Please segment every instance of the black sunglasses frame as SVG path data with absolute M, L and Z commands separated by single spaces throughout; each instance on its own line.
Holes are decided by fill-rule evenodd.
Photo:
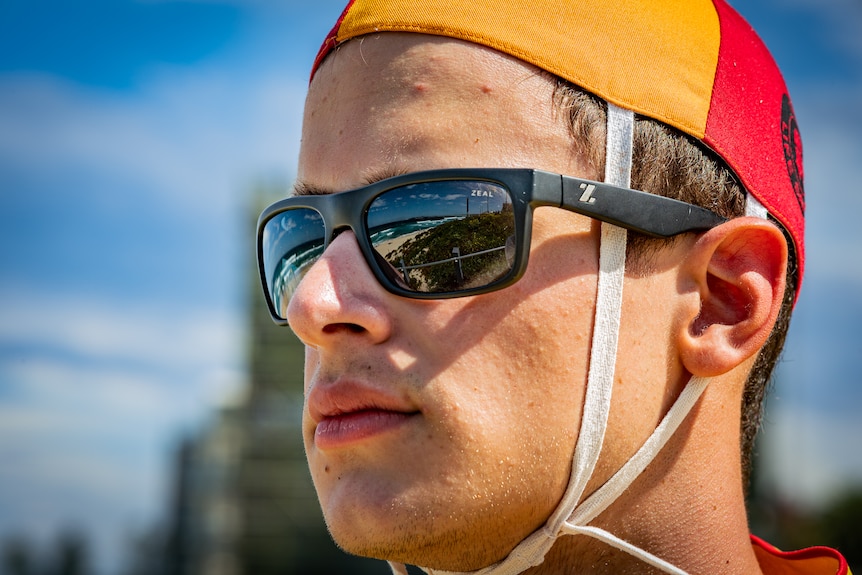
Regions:
M 263 231 L 267 223 L 274 217 L 289 210 L 303 208 L 314 210 L 321 215 L 324 223 L 324 251 L 338 231 L 350 228 L 353 232 L 366 262 L 379 283 L 392 294 L 414 299 L 444 299 L 483 294 L 501 289 L 518 281 L 526 271 L 531 237 L 532 211 L 541 206 L 558 207 L 652 237 L 667 238 L 684 233 L 705 231 L 724 223 L 727 219 L 707 209 L 663 196 L 584 179 L 531 169 L 484 168 L 422 171 L 389 178 L 354 190 L 330 194 L 296 196 L 281 200 L 267 207 L 260 216 L 257 226 L 257 257 L 261 283 L 270 313 L 276 324 L 287 325 L 287 320 L 279 316 L 272 301 L 264 267 Z M 366 224 L 367 211 L 374 199 L 385 192 L 408 185 L 442 181 L 473 181 L 495 184 L 506 189 L 512 199 L 517 243 L 511 272 L 484 286 L 456 291 L 437 293 L 415 292 L 399 286 L 383 270 L 377 260 L 379 256 L 371 244 Z

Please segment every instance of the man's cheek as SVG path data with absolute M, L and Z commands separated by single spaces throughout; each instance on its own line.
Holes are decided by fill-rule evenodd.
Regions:
M 310 384 L 319 366 L 319 359 L 317 351 L 313 348 L 309 346 L 305 346 L 304 377 L 304 392 L 307 397 Z

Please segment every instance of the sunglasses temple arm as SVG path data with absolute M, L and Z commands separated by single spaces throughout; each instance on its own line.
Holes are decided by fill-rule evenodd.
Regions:
M 560 207 L 640 233 L 659 238 L 666 238 L 687 232 L 705 231 L 726 222 L 725 218 L 709 210 L 670 198 L 635 190 L 613 186 L 597 182 L 562 176 L 562 195 Z

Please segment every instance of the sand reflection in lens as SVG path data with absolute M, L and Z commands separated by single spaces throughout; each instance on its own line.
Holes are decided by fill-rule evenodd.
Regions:
M 390 268 L 385 272 L 401 286 L 412 291 L 430 293 L 450 292 L 488 285 L 506 275 L 511 269 L 511 261 L 506 252 L 507 240 L 511 245 L 515 232 L 514 215 L 510 196 L 505 188 L 497 184 L 478 181 L 440 181 L 409 185 L 386 192 L 373 201 L 367 214 L 367 226 L 373 247 Z
M 263 231 L 264 269 L 271 300 L 280 317 L 286 319 L 287 308 L 290 298 L 307 271 L 323 252 L 325 232 L 322 216 L 314 210 L 306 208 L 298 208 L 278 214 L 266 223 Z

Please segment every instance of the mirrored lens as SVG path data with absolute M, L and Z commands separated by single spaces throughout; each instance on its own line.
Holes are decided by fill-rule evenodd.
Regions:
M 322 217 L 317 211 L 306 208 L 297 208 L 278 214 L 268 221 L 263 229 L 262 246 L 266 286 L 275 309 L 281 319 L 286 319 L 287 308 L 290 298 L 304 275 L 323 252 L 325 240 L 325 227 Z
M 512 270 L 515 222 L 511 196 L 500 184 L 478 181 L 441 181 L 415 184 L 388 191 L 377 197 L 369 207 L 366 225 L 379 265 L 395 284 L 411 291 L 427 293 L 444 293 L 486 286 L 502 278 Z

